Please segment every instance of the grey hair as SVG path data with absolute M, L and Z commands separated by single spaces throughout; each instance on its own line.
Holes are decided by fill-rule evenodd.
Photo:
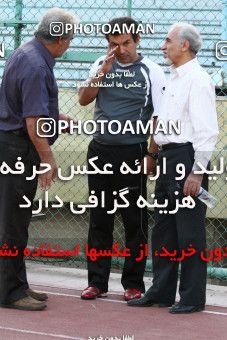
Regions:
M 66 34 L 63 29 L 63 34 L 59 34 L 58 36 L 55 36 L 51 34 L 51 26 L 53 22 L 62 24 L 62 27 L 65 27 L 66 24 L 70 24 L 74 25 L 79 23 L 79 18 L 75 15 L 73 15 L 69 12 L 57 7 L 53 7 L 45 12 L 39 24 L 37 29 L 34 33 L 35 37 L 38 38 L 42 39 L 44 42 L 48 43 L 52 43 L 58 39 L 60 35 L 64 38 L 68 38 L 73 36 L 73 31 L 66 32 L 68 33 Z
M 186 23 L 177 23 L 173 25 L 172 25 L 170 29 L 172 31 L 173 29 L 177 29 L 178 31 L 178 36 L 180 41 L 182 42 L 186 40 L 189 42 L 189 49 L 192 53 L 196 55 L 200 49 L 202 45 L 202 39 L 200 34 L 196 27 L 190 24 Z

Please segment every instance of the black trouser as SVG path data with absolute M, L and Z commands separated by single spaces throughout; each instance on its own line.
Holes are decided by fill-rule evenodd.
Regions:
M 15 245 L 19 252 L 18 256 L 12 257 L 4 257 L 0 256 L 0 304 L 7 304 L 26 296 L 26 290 L 28 286 L 26 275 L 26 270 L 24 260 L 23 251 L 27 244 L 28 236 L 28 227 L 31 219 L 32 207 L 28 208 L 20 208 L 18 204 L 24 204 L 23 195 L 26 195 L 32 204 L 36 192 L 37 184 L 37 178 L 31 181 L 27 181 L 26 177 L 32 175 L 32 165 L 39 165 L 39 157 L 35 150 L 33 145 L 26 136 L 17 136 L 12 133 L 9 133 L 0 131 L 0 167 L 2 162 L 6 162 L 11 168 L 15 170 L 15 165 L 18 156 L 25 165 L 25 172 L 22 174 L 0 174 L 0 248 L 5 242 L 11 250 Z
M 125 231 L 125 247 L 129 248 L 131 253 L 131 257 L 125 257 L 125 261 L 122 276 L 121 282 L 124 288 L 137 288 L 144 292 L 143 276 L 146 262 L 146 258 L 138 262 L 134 258 L 139 257 L 140 249 L 140 244 L 147 244 L 147 213 L 146 209 L 139 209 L 136 204 L 139 194 L 146 198 L 146 176 L 141 174 L 133 175 L 122 175 L 119 170 L 122 163 L 124 160 L 132 169 L 136 170 L 135 160 L 141 161 L 145 154 L 147 148 L 146 143 L 133 145 L 112 146 L 100 144 L 93 140 L 89 145 L 88 154 L 88 158 L 98 156 L 96 163 L 101 170 L 105 164 L 110 162 L 113 166 L 114 175 L 96 174 L 88 176 L 89 187 L 89 191 L 94 190 L 97 197 L 100 198 L 102 190 L 105 192 L 106 202 L 105 208 L 98 207 L 90 209 L 90 217 L 88 241 L 89 248 L 102 249 L 111 249 L 113 242 L 114 214 L 107 214 L 107 211 L 113 209 L 114 196 L 113 192 L 127 187 L 130 190 L 126 197 L 130 204 L 128 208 L 119 209 L 122 217 Z M 92 262 L 88 256 L 88 282 L 89 286 L 95 286 L 104 291 L 108 291 L 108 282 L 111 264 L 111 257 L 101 257 Z M 93 170 L 90 166 L 88 170 Z
M 155 256 L 155 250 L 161 251 L 162 246 L 166 247 L 169 251 L 177 250 L 179 257 L 182 249 L 186 249 L 191 243 L 198 253 L 190 257 L 186 257 L 181 263 L 181 269 L 179 293 L 181 303 L 185 305 L 196 305 L 205 304 L 206 279 L 207 269 L 207 263 L 200 259 L 200 251 L 206 249 L 205 217 L 206 211 L 206 206 L 195 197 L 196 206 L 192 209 L 186 208 L 180 208 L 176 214 L 160 214 L 158 209 L 155 210 L 155 225 L 152 234 L 153 272 L 153 285 L 146 293 L 152 298 L 157 301 L 165 303 L 174 303 L 175 299 L 177 284 L 179 262 L 175 261 L 171 261 L 169 257 L 163 257 Z M 161 204 L 166 197 L 169 201 L 168 210 L 173 210 L 176 205 L 176 197 L 180 200 L 183 196 L 182 190 L 179 190 L 179 185 L 182 189 L 185 180 L 180 183 L 175 180 L 176 174 L 176 164 L 183 163 L 186 169 L 186 177 L 191 171 L 194 160 L 194 151 L 192 145 L 189 145 L 160 152 L 159 162 L 162 166 L 162 159 L 166 156 L 167 166 L 167 175 L 161 174 L 156 184 L 155 195 Z M 207 190 L 208 182 L 207 176 L 204 175 L 202 186 Z M 180 191 L 178 197 L 173 193 L 176 191 Z

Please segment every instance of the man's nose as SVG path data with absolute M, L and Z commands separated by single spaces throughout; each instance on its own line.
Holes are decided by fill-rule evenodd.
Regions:
M 124 46 L 119 46 L 119 53 L 122 54 L 126 51 L 125 50 Z
M 166 48 L 166 44 L 165 43 L 161 46 L 161 50 L 164 50 Z

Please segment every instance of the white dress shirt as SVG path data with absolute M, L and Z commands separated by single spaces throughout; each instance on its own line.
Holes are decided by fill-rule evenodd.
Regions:
M 181 143 L 192 142 L 195 153 L 195 161 L 193 169 L 197 169 L 196 164 L 198 161 L 206 167 L 210 159 L 217 140 L 218 130 L 217 116 L 215 104 L 215 88 L 210 77 L 204 69 L 199 64 L 196 57 L 188 62 L 176 68 L 171 65 L 171 75 L 160 106 L 160 110 L 158 115 L 158 119 L 168 126 L 167 122 L 171 120 L 175 121 L 180 120 L 181 124 L 181 132 L 179 135 L 175 134 L 170 134 L 166 135 L 159 131 L 154 137 L 155 142 L 159 145 L 171 143 Z

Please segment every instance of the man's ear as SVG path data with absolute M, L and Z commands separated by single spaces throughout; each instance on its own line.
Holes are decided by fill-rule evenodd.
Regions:
M 182 44 L 182 52 L 185 52 L 189 50 L 190 48 L 190 44 L 188 40 L 184 40 L 184 42 Z
M 61 46 L 64 42 L 64 40 L 63 36 L 59 36 L 56 41 L 58 44 L 59 45 Z
M 140 41 L 140 36 L 141 35 L 137 34 L 135 42 L 137 46 L 139 45 Z

